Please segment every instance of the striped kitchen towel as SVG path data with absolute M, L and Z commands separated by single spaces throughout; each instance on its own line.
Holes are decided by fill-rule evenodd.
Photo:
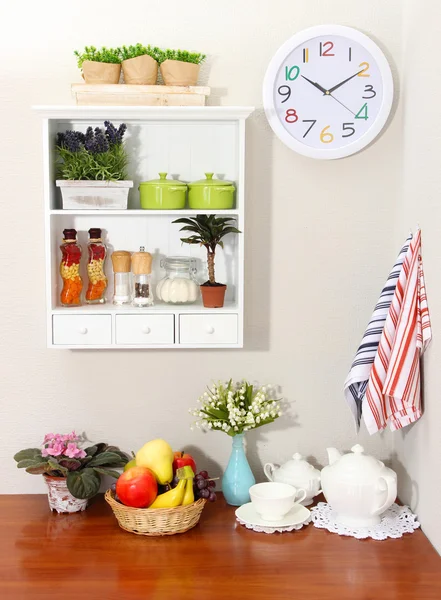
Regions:
M 421 252 L 421 232 L 419 229 L 409 245 L 381 337 L 378 349 L 370 375 L 362 408 L 364 421 L 370 434 L 384 429 L 388 423 L 392 431 L 399 429 L 419 419 L 422 413 L 421 399 L 420 358 L 432 338 L 430 318 L 428 309 Z
M 346 400 L 353 414 L 358 429 L 360 425 L 362 410 L 362 406 L 371 370 L 377 351 L 383 329 L 395 291 L 404 258 L 408 250 L 412 235 L 410 234 L 401 250 L 397 260 L 392 269 L 380 296 L 356 354 L 345 382 L 344 389 Z

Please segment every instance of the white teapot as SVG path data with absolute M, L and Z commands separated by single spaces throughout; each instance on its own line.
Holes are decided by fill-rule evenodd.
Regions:
M 304 459 L 300 453 L 295 453 L 291 460 L 280 466 L 270 463 L 264 464 L 264 472 L 269 481 L 289 484 L 294 487 L 304 489 L 307 495 L 301 503 L 306 506 L 311 504 L 314 496 L 321 493 L 320 484 L 320 471 L 316 469 Z
M 336 513 L 336 520 L 342 524 L 351 527 L 369 527 L 380 522 L 382 513 L 393 504 L 397 495 L 397 475 L 392 469 L 385 467 L 384 463 L 369 455 L 365 455 L 363 447 L 357 444 L 351 449 L 351 453 L 343 455 L 335 448 L 327 448 L 329 463 L 321 472 L 322 489 L 326 499 Z

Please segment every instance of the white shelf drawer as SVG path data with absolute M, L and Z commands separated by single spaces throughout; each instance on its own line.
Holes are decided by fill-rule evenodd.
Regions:
M 219 314 L 210 313 L 206 314 L 181 314 L 179 318 L 179 332 L 180 336 L 179 340 L 181 344 L 235 344 L 238 340 L 238 318 L 236 314 Z
M 123 345 L 139 345 L 174 344 L 174 315 L 158 315 L 116 315 L 116 343 Z
M 112 324 L 110 315 L 53 315 L 53 343 L 56 345 L 111 345 L 111 340 Z

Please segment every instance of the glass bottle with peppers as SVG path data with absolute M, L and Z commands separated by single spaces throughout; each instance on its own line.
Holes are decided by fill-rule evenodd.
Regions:
M 81 292 L 83 287 L 83 283 L 80 274 L 80 264 L 82 251 L 80 246 L 77 242 L 77 231 L 74 229 L 65 229 L 63 232 L 63 242 L 60 248 L 62 255 L 62 259 L 60 265 L 60 274 L 63 280 L 63 287 L 60 296 L 61 305 L 68 307 L 81 305 Z
M 88 288 L 86 292 L 86 303 L 93 304 L 105 303 L 106 301 L 104 294 L 107 287 L 108 281 L 104 271 L 104 265 L 106 257 L 106 246 L 102 243 L 101 228 L 92 228 L 89 230 L 88 257 L 87 270 L 89 281 Z

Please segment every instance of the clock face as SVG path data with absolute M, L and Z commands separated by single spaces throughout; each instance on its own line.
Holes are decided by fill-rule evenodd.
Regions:
M 393 83 L 389 66 L 382 52 L 370 38 L 353 29 L 340 26 L 320 26 L 297 34 L 279 49 L 268 68 L 264 84 L 264 105 L 270 124 L 277 135 L 291 148 L 307 156 L 318 158 L 340 158 L 355 153 L 371 142 L 385 125 L 392 104 L 393 94 Z

